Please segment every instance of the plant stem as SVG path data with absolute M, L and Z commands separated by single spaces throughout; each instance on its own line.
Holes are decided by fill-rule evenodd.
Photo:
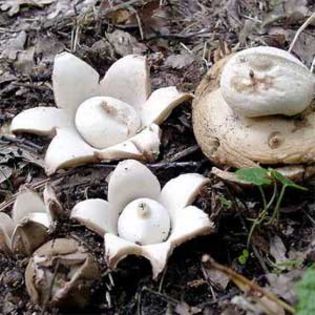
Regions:
M 247 240 L 247 248 L 249 247 L 251 238 L 253 233 L 254 232 L 256 227 L 260 225 L 265 219 L 268 213 L 266 209 L 262 209 L 264 210 L 259 214 L 258 218 L 255 219 L 250 229 Z
M 268 224 L 272 223 L 276 220 L 274 219 L 278 220 L 279 216 L 279 209 L 285 193 L 287 186 L 288 185 L 283 185 L 281 189 L 280 194 L 275 207 L 273 211 L 272 217 L 271 218 L 268 222 Z
M 274 183 L 274 187 L 272 196 L 268 203 L 266 207 L 266 210 L 268 210 L 274 202 L 275 199 L 277 194 L 277 185 L 275 181 Z
M 254 221 L 250 229 L 247 240 L 247 248 L 249 247 L 251 238 L 253 233 L 254 232 L 256 227 L 262 223 L 265 219 L 267 215 L 268 211 L 268 210 L 274 201 L 276 194 L 277 190 L 277 186 L 278 185 L 274 184 L 274 189 L 273 194 L 271 198 L 267 204 L 267 202 L 265 194 L 261 186 L 258 186 L 259 191 L 261 195 L 263 204 L 263 209 L 258 216 Z
M 265 210 L 267 207 L 267 203 L 265 194 L 262 188 L 263 187 L 259 185 L 258 188 L 262 198 L 263 204 L 263 209 Z

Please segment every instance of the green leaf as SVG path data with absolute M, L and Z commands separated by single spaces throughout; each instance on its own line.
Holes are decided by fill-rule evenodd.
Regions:
M 306 190 L 308 189 L 302 186 L 298 185 L 291 180 L 282 175 L 281 173 L 275 170 L 271 169 L 269 169 L 269 171 L 271 175 L 274 179 L 278 181 L 283 185 L 287 187 L 289 187 L 301 190 Z
M 219 198 L 221 205 L 227 209 L 231 209 L 232 205 L 232 201 L 231 201 L 227 199 L 223 196 L 219 196 Z
M 259 186 L 266 185 L 270 185 L 272 182 L 270 178 L 268 177 L 269 173 L 266 169 L 259 167 L 255 167 L 257 168 L 242 168 L 236 171 L 235 173 L 238 178 L 238 179 L 246 181 L 254 185 Z
M 249 257 L 249 251 L 247 249 L 243 249 L 242 253 L 238 258 L 238 260 L 241 265 L 245 265 Z
M 311 266 L 305 273 L 303 277 L 297 284 L 296 290 L 298 298 L 297 311 L 296 315 L 314 315 L 315 313 L 315 270 L 314 266 Z

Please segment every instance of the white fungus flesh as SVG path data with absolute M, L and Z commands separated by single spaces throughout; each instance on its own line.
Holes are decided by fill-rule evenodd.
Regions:
M 126 240 L 142 245 L 146 245 L 160 243 L 167 239 L 171 227 L 170 218 L 168 212 L 161 204 L 154 200 L 147 198 L 140 198 L 133 201 L 126 206 L 120 216 L 118 222 L 118 230 L 119 236 Z
M 256 117 L 281 114 L 281 115 L 292 116 L 300 113 L 306 109 L 310 104 L 314 95 L 315 89 L 315 77 L 299 60 L 289 53 L 283 50 L 271 47 L 257 47 L 244 50 L 231 57 L 224 67 L 221 77 L 220 85 L 222 94 L 227 104 L 237 113 L 245 117 Z
M 120 143 L 136 134 L 141 125 L 140 118 L 133 107 L 117 99 L 110 97 L 93 97 L 82 103 L 78 109 L 75 118 L 75 124 L 81 136 L 92 146 L 99 149 L 103 149 L 116 144 Z

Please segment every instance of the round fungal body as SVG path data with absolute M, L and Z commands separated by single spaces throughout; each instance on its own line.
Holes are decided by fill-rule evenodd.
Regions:
M 140 117 L 133 107 L 117 99 L 110 97 L 92 97 L 81 104 L 76 112 L 75 123 L 77 129 L 82 137 L 86 141 L 92 146 L 96 148 L 101 149 L 120 143 L 132 136 L 140 129 L 141 123 Z
M 171 226 L 170 218 L 167 209 L 159 203 L 153 199 L 145 198 L 140 198 L 131 202 L 125 207 L 120 216 L 118 222 L 118 234 L 124 239 L 138 244 L 145 245 L 159 243 L 167 239 Z
M 314 75 L 296 58 L 288 52 L 272 47 L 258 47 L 244 50 L 232 56 L 223 69 L 220 82 L 220 86 L 223 98 L 233 111 L 245 117 L 256 117 L 280 114 L 288 116 L 292 116 L 300 113 L 306 109 L 310 104 L 314 95 L 315 89 L 315 82 Z
M 281 166 L 308 165 L 315 165 L 315 117 L 314 94 L 315 90 L 314 75 L 296 58 L 287 52 L 279 49 L 268 47 L 258 47 L 245 50 L 222 59 L 213 66 L 197 88 L 196 96 L 193 102 L 192 118 L 195 137 L 203 152 L 214 164 L 219 165 L 239 168 L 246 167 L 256 167 L 260 165 L 277 165 Z M 310 177 L 307 173 L 304 177 Z

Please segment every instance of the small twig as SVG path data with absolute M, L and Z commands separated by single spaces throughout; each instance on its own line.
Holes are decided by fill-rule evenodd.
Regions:
M 200 165 L 200 162 L 192 161 L 188 161 L 184 162 L 162 162 L 150 164 L 147 164 L 148 167 L 154 169 L 168 168 L 185 167 L 196 167 Z M 88 166 L 91 167 L 98 168 L 102 168 L 115 169 L 117 165 L 117 164 L 98 163 Z
M 315 226 L 315 220 L 306 210 L 302 209 L 303 212 L 313 225 Z
M 13 82 L 12 81 L 12 85 L 19 86 L 19 87 L 23 87 L 32 89 L 36 89 L 40 91 L 47 90 L 51 89 L 44 84 L 38 85 L 30 83 Z
M 284 197 L 284 195 L 286 191 L 287 185 L 283 185 L 282 187 L 278 198 L 274 209 L 270 220 L 266 223 L 268 224 L 271 223 L 271 224 L 275 222 L 276 221 L 278 221 L 279 217 L 280 206 L 282 201 Z
M 184 44 L 185 43 L 180 42 L 180 44 L 179 42 L 180 46 L 182 46 L 189 54 L 194 56 L 194 55 L 193 51 Z
M 270 272 L 267 267 L 264 261 L 262 256 L 260 254 L 257 248 L 255 247 L 257 246 L 252 245 L 252 248 L 255 255 L 258 260 L 259 263 L 266 274 L 268 274 Z
M 309 24 L 313 22 L 314 19 L 315 21 L 315 11 L 301 26 L 297 31 L 290 46 L 288 50 L 288 51 L 290 54 L 295 45 L 301 33 L 307 28 Z
M 55 174 L 49 178 L 47 178 L 27 186 L 30 187 L 28 188 L 35 190 L 39 189 L 45 186 L 45 184 L 49 182 L 53 182 L 66 176 L 71 175 L 81 170 L 82 170 L 82 166 L 77 168 L 68 170 L 64 172 Z M 148 167 L 154 169 L 164 169 L 180 167 L 196 167 L 200 166 L 200 162 L 192 161 L 185 162 L 163 162 L 152 164 L 148 164 Z M 0 204 L 0 212 L 2 212 L 13 204 L 19 193 L 17 192 L 8 200 Z M 117 164 L 100 163 L 96 164 L 92 164 L 88 166 L 91 168 L 103 168 L 112 170 L 116 168 Z
M 185 34 L 157 34 L 147 38 L 149 40 L 153 40 L 161 38 L 163 39 L 178 40 L 183 40 L 181 41 L 188 40 L 193 38 L 197 38 L 201 37 L 205 38 L 209 38 L 211 33 L 210 29 L 204 29 L 202 30 L 197 32 L 193 32 Z
M 315 62 L 315 55 L 314 57 L 311 65 L 310 72 L 313 73 L 314 72 Z
M 162 275 L 160 279 L 158 290 L 158 292 L 162 292 L 162 290 L 164 282 L 165 277 L 167 270 L 167 266 L 163 271 Z
M 106 291 L 105 296 L 107 302 L 108 308 L 112 308 L 112 299 L 110 293 L 110 291 Z
M 169 162 L 174 162 L 179 160 L 190 155 L 190 154 L 194 153 L 200 149 L 198 145 L 193 145 L 193 146 L 186 148 L 183 150 L 175 154 L 174 155 L 174 156 L 169 159 Z
M 143 5 L 153 1 L 155 0 L 143 1 L 145 0 L 130 0 L 122 3 L 120 3 L 109 8 L 105 10 L 103 10 L 105 11 L 101 14 L 105 16 L 109 14 L 122 9 L 127 8 L 132 5 L 139 3 L 139 4 L 143 4 Z
M 149 164 L 148 167 L 151 168 L 155 169 L 166 168 L 166 169 L 168 168 L 185 167 L 195 167 L 200 166 L 200 162 L 192 161 L 187 161 L 185 162 L 162 162 L 153 164 Z
M 4 135 L 0 137 L 0 143 L 8 144 L 9 143 L 16 143 L 24 146 L 24 148 L 34 151 L 35 148 L 36 150 L 37 151 L 42 151 L 43 149 L 43 147 L 36 144 L 28 140 L 9 136 L 4 136 Z
M 141 292 L 137 294 L 137 315 L 142 315 L 142 291 L 139 291 Z
M 226 300 L 228 299 L 231 300 L 235 295 L 235 291 L 234 293 L 231 289 L 232 292 L 230 292 L 224 295 L 221 295 L 218 299 L 210 301 L 206 301 L 201 303 L 195 306 L 201 309 L 203 309 L 207 306 L 210 306 Z
M 52 182 L 52 183 L 65 176 L 71 175 L 77 171 L 77 169 L 71 169 L 61 173 L 55 174 L 53 177 L 47 178 L 44 179 L 32 184 L 26 186 L 29 188 L 33 190 L 36 190 L 44 187 L 48 182 Z M 17 192 L 8 200 L 1 203 L 0 206 L 0 212 L 4 211 L 6 209 L 12 205 L 19 194 L 19 192 Z
M 201 265 L 201 270 L 203 274 L 203 276 L 206 280 L 206 281 L 208 284 L 211 292 L 212 298 L 214 302 L 217 302 L 217 297 L 215 292 L 213 288 L 214 285 L 217 288 L 215 289 L 220 289 L 217 285 L 212 282 L 208 274 L 208 273 L 202 264 Z
M 181 302 L 167 295 L 153 290 L 145 286 L 145 287 L 142 288 L 142 291 L 146 291 L 157 296 L 158 296 L 169 303 L 174 304 L 172 305 L 176 305 L 180 303 Z
M 52 277 L 48 292 L 47 297 L 43 304 L 43 307 L 40 314 L 43 315 L 44 315 L 45 312 L 47 308 L 47 306 L 52 294 L 53 287 L 58 270 L 60 265 L 60 261 L 58 259 L 54 269 L 53 277 Z
M 77 49 L 78 44 L 79 46 L 79 41 L 81 30 L 81 28 L 79 24 L 77 25 L 76 26 L 74 32 L 73 45 L 71 49 L 73 53 L 75 53 Z
M 255 297 L 254 293 L 264 296 L 275 303 L 280 306 L 287 311 L 292 314 L 296 313 L 295 312 L 294 308 L 282 300 L 280 300 L 277 296 L 272 293 L 267 291 L 254 282 L 248 279 L 242 275 L 229 268 L 222 265 L 216 262 L 208 255 L 204 255 L 202 259 L 202 263 L 206 265 L 207 268 L 213 268 L 223 273 L 229 277 L 240 289 L 246 293 L 251 294 Z
M 144 30 L 143 32 L 142 22 L 140 17 L 136 9 L 131 6 L 126 7 L 135 15 L 137 22 L 140 35 L 141 40 L 144 40 Z

